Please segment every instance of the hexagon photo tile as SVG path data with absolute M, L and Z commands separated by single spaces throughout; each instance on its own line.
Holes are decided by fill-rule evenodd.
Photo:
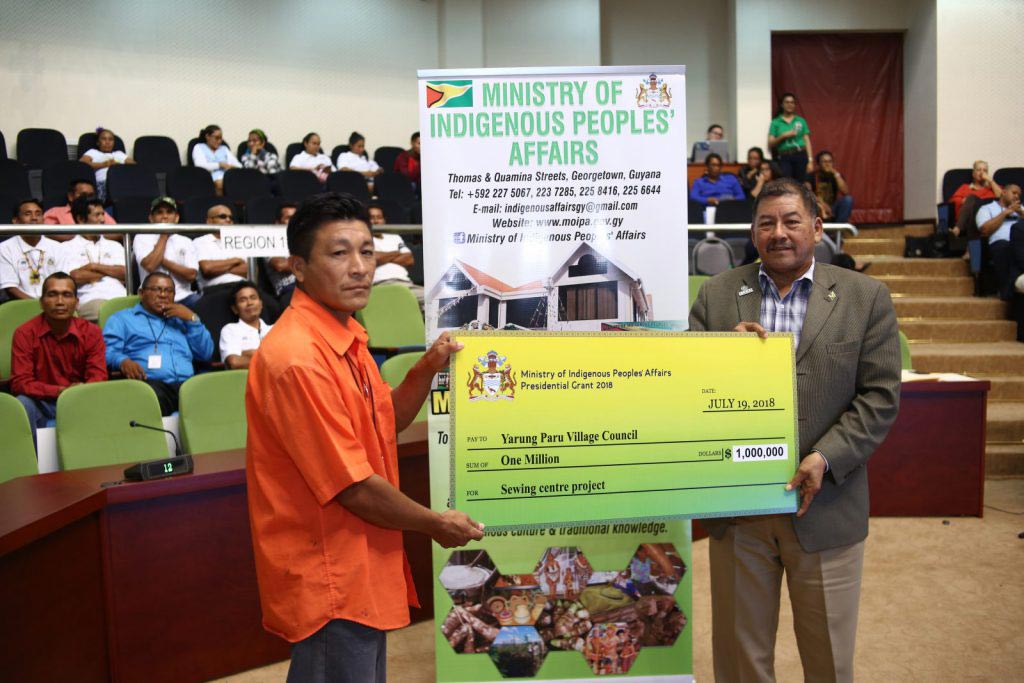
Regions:
M 687 618 L 680 608 L 673 596 L 661 595 L 641 596 L 636 605 L 637 619 L 632 623 L 633 631 L 642 647 L 669 646 L 673 645 L 687 624 Z
M 485 608 L 503 626 L 513 626 L 534 625 L 544 610 L 547 600 L 540 590 L 534 574 L 516 574 L 514 575 L 503 575 L 498 578 L 485 602 Z
M 589 633 L 585 642 L 583 653 L 592 671 L 597 675 L 627 674 L 639 653 L 638 641 L 629 624 L 622 622 L 611 622 L 596 625 Z
M 594 571 L 582 551 L 575 547 L 552 547 L 545 550 L 534 571 L 534 575 L 541 591 L 550 600 L 561 598 L 573 600 L 586 588 Z
M 499 634 L 500 628 L 491 614 L 481 605 L 472 605 L 468 607 L 456 605 L 451 609 L 441 626 L 441 631 L 448 643 L 457 654 L 470 654 L 486 652 Z
M 494 563 L 485 550 L 460 550 L 452 553 L 448 561 L 440 572 L 439 581 L 445 588 L 456 605 L 472 604 L 483 604 L 489 595 L 491 589 L 498 579 L 498 573 Z
M 686 566 L 675 547 L 669 543 L 648 543 L 639 545 L 626 568 L 612 583 L 633 598 L 649 595 L 674 595 L 686 570 Z
M 543 662 L 547 652 L 543 641 L 535 628 L 528 626 L 508 626 L 502 628 L 489 649 L 488 653 L 502 677 L 508 678 L 535 677 Z

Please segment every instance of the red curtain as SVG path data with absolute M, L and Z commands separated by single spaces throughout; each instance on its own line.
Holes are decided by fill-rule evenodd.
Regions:
M 772 67 L 773 115 L 782 92 L 793 92 L 797 98 L 797 112 L 807 120 L 814 153 L 827 149 L 833 154 L 836 168 L 846 179 L 854 200 L 853 223 L 894 223 L 903 221 L 904 156 L 903 151 L 903 35 L 899 33 L 848 33 L 826 34 L 774 33 L 772 37 Z

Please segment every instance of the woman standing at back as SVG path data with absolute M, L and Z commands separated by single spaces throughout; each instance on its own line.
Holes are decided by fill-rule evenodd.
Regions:
M 772 158 L 780 166 L 783 176 L 793 178 L 800 182 L 804 181 L 807 174 L 813 172 L 813 154 L 810 136 L 811 132 L 806 120 L 796 114 L 796 99 L 794 94 L 787 92 L 780 97 L 778 114 L 771 122 L 768 134 L 768 146 L 772 151 Z

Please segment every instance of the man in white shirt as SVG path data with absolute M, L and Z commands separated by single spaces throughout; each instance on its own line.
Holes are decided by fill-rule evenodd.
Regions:
M 192 292 L 191 287 L 198 274 L 198 262 L 192 240 L 184 235 L 173 233 L 161 234 L 137 234 L 133 241 L 133 251 L 140 270 L 140 281 L 144 281 L 150 272 L 162 272 L 168 274 L 174 282 L 175 290 L 174 301 L 182 304 L 188 308 L 192 308 L 202 295 Z M 177 224 L 179 220 L 179 213 L 176 201 L 172 197 L 163 196 L 153 200 L 150 211 L 149 222 L 155 224 Z
M 1013 258 L 1010 241 L 1012 226 L 1024 218 L 1021 202 L 1021 189 L 1017 184 L 1009 183 L 1003 187 L 999 200 L 982 206 L 976 213 L 976 223 L 982 236 L 987 238 L 992 266 L 998 284 L 1000 297 L 1008 301 L 1013 298 L 1014 279 L 1011 275 Z
M 414 256 L 399 235 L 377 232 L 387 223 L 381 206 L 371 203 L 368 208 L 374 244 L 376 264 L 373 285 L 401 285 L 406 287 L 416 296 L 422 312 L 424 305 L 424 288 L 412 282 L 407 269 L 414 264 Z
M 93 322 L 97 321 L 100 306 L 109 299 L 125 296 L 125 251 L 123 246 L 98 234 L 79 235 L 63 243 L 59 270 L 69 273 L 77 285 L 79 301 L 78 312 L 80 317 Z M 105 213 L 102 202 L 92 194 L 75 199 L 72 203 L 71 212 L 76 224 L 85 225 L 103 225 Z
M 235 320 L 236 316 L 231 310 L 234 288 L 248 276 L 248 267 L 245 259 L 231 256 L 224 251 L 219 232 L 195 238 L 194 243 L 199 266 L 199 281 L 203 298 L 195 305 L 195 310 L 208 328 L 216 346 L 221 328 Z M 206 221 L 207 225 L 218 226 L 233 224 L 233 216 L 231 208 L 225 204 L 217 204 L 208 209 Z
M 243 281 L 235 285 L 231 310 L 238 318 L 238 322 L 230 323 L 221 328 L 219 346 L 222 360 L 228 369 L 243 369 L 248 368 L 251 360 L 260 343 L 272 327 L 261 319 L 263 305 L 256 287 L 252 282 Z
M 10 299 L 38 299 L 42 293 L 42 284 L 47 276 L 59 270 L 57 266 L 60 254 L 60 244 L 46 236 L 25 234 L 12 237 L 0 244 L 0 287 Z M 43 224 L 43 210 L 41 204 L 32 198 L 18 202 L 12 209 L 12 224 L 37 225 Z

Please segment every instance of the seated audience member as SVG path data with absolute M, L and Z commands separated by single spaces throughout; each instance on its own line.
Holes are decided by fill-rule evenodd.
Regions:
M 713 124 L 707 129 L 706 140 L 711 141 L 719 141 L 724 140 L 724 128 L 719 124 Z
M 760 167 L 761 163 L 764 159 L 764 151 L 759 147 L 753 147 L 748 150 L 746 164 L 740 170 L 738 177 L 741 186 L 748 195 L 757 182 L 757 177 L 760 172 Z
M 125 250 L 123 246 L 98 234 L 77 235 L 63 244 L 59 269 L 70 274 L 77 287 L 79 317 L 93 322 L 97 321 L 100 306 L 109 299 L 125 296 Z M 78 225 L 98 225 L 103 223 L 104 208 L 101 201 L 94 197 L 80 197 L 72 203 L 72 214 Z
M 815 194 L 819 211 L 819 215 L 825 222 L 848 223 L 853 208 L 853 199 L 849 192 L 849 188 L 844 177 L 835 167 L 833 155 L 828 150 L 824 150 L 815 155 L 816 167 L 810 178 L 809 185 Z
M 199 275 L 198 279 L 202 297 L 195 305 L 195 311 L 205 323 L 215 341 L 224 325 L 234 321 L 236 316 L 231 312 L 231 303 L 235 287 L 248 276 L 248 264 L 244 258 L 231 256 L 223 249 L 220 231 L 198 237 L 193 242 L 198 263 Z M 216 205 L 209 208 L 206 221 L 208 225 L 220 226 L 233 224 L 231 209 L 226 205 Z
M 22 234 L 9 238 L 0 244 L 0 287 L 11 299 L 35 299 L 41 297 L 43 279 L 56 271 L 61 252 L 61 244 L 43 235 Z M 11 223 L 26 225 L 41 225 L 43 221 L 42 205 L 34 199 L 27 199 L 19 202 L 13 207 Z
M 953 207 L 955 226 L 951 228 L 952 235 L 974 240 L 979 237 L 978 226 L 974 219 L 981 204 L 999 198 L 1002 193 L 1002 188 L 990 177 L 988 163 L 983 160 L 976 160 L 973 165 L 971 182 L 961 185 L 954 193 L 949 200 Z
M 210 171 L 215 187 L 215 191 L 218 196 L 223 195 L 223 177 L 226 170 L 232 168 L 240 168 L 241 164 L 227 145 L 223 143 L 223 135 L 220 126 L 212 124 L 201 130 L 199 136 L 202 140 L 193 147 L 192 154 L 192 159 L 194 166 Z
M 722 174 L 722 156 L 711 152 L 705 160 L 706 172 L 702 177 L 695 180 L 690 191 L 690 198 L 706 206 L 711 205 L 717 205 L 721 200 L 745 199 L 745 194 L 738 180 L 733 174 Z
M 379 205 L 371 203 L 368 209 L 373 236 L 376 265 L 373 282 L 373 286 L 397 284 L 406 287 L 416 296 L 422 312 L 424 305 L 424 287 L 412 283 L 407 269 L 414 264 L 414 257 L 399 235 L 379 232 L 386 223 L 383 210 Z
M 254 129 L 249 132 L 248 139 L 248 147 L 241 159 L 242 166 L 246 168 L 254 168 L 264 174 L 278 174 L 282 169 L 278 156 L 266 148 L 267 142 L 267 135 L 261 129 Z
M 117 312 L 107 320 L 103 333 L 106 349 L 106 363 L 109 368 L 119 370 L 126 378 L 144 381 L 153 388 L 158 398 L 163 416 L 167 416 L 178 410 L 178 395 L 181 384 L 194 375 L 193 362 L 210 360 L 214 348 L 210 334 L 197 315 L 183 304 L 174 303 L 175 283 L 166 273 L 153 272 L 146 277 L 140 290 L 140 302 L 134 307 Z
M 11 356 L 11 392 L 25 407 L 33 432 L 33 440 L 39 427 L 45 427 L 48 420 L 55 418 L 57 397 L 64 390 L 77 384 L 105 381 L 107 377 L 104 340 L 99 328 L 94 324 L 75 316 L 78 299 L 75 281 L 66 272 L 56 272 L 49 275 L 42 284 L 43 295 L 40 299 L 42 313 L 17 328 L 13 334 Z
M 72 225 L 76 222 L 72 214 L 71 205 L 74 200 L 83 196 L 96 196 L 96 188 L 91 181 L 78 179 L 70 181 L 67 196 L 67 204 L 49 209 L 43 215 L 43 223 L 50 225 Z M 103 223 L 111 225 L 116 224 L 115 220 L 104 211 Z M 71 236 L 62 236 L 66 240 Z
M 228 369 L 243 369 L 248 367 L 252 357 L 263 339 L 272 327 L 261 319 L 263 308 L 262 302 L 256 287 L 252 282 L 244 281 L 235 285 L 233 292 L 232 312 L 237 316 L 238 321 L 225 325 L 220 331 L 219 345 L 221 358 Z
M 169 275 L 175 285 L 174 300 L 190 307 L 198 300 L 200 295 L 191 291 L 192 284 L 196 279 L 198 272 L 198 262 L 192 240 L 182 234 L 168 233 L 160 234 L 137 234 L 133 241 L 133 252 L 140 271 L 140 278 L 144 280 L 150 272 L 161 272 Z M 176 224 L 180 221 L 177 204 L 173 198 L 164 196 L 153 200 L 150 211 L 149 222 L 155 224 Z
M 1013 255 L 1010 243 L 1011 229 L 1013 225 L 1024 218 L 1024 213 L 1021 208 L 1021 189 L 1018 185 L 1011 183 L 1003 187 L 999 201 L 987 204 L 979 209 L 976 216 L 976 223 L 982 237 L 987 238 L 993 270 L 998 284 L 1000 298 L 1007 301 L 1012 298 L 1015 278 L 1011 278 L 1013 266 Z
M 98 196 L 102 200 L 106 200 L 106 184 L 107 172 L 111 166 L 119 164 L 132 164 L 136 162 L 123 151 L 114 149 L 115 143 L 115 135 L 111 130 L 103 128 L 96 129 L 97 136 L 96 147 L 88 150 L 80 156 L 80 161 L 88 164 L 94 169 Z
M 418 131 L 412 134 L 410 142 L 410 148 L 400 153 L 395 161 L 394 170 L 407 178 L 418 188 L 420 181 L 421 160 L 420 157 L 420 134 Z
M 750 191 L 750 195 L 755 198 L 759 195 L 765 183 L 771 180 L 782 178 L 782 173 L 780 167 L 772 161 L 766 160 L 761 160 L 759 172 L 756 177 L 754 186 Z
M 321 138 L 316 132 L 310 132 L 302 140 L 304 150 L 293 157 L 289 166 L 290 169 L 307 170 L 313 173 L 321 183 L 326 182 L 327 176 L 336 170 L 328 155 L 324 154 L 321 149 Z
M 357 132 L 352 132 L 349 138 L 349 151 L 340 153 L 337 159 L 336 166 L 339 171 L 346 170 L 358 172 L 367 178 L 368 183 L 372 184 L 372 179 L 382 172 L 378 164 L 374 161 L 369 159 L 365 149 L 365 138 Z
M 287 257 L 270 257 L 267 262 L 267 271 L 270 282 L 273 288 L 278 309 L 282 312 L 290 303 L 296 280 L 291 268 Z M 286 202 L 281 204 L 274 224 L 287 226 L 288 222 L 297 210 L 297 203 Z

